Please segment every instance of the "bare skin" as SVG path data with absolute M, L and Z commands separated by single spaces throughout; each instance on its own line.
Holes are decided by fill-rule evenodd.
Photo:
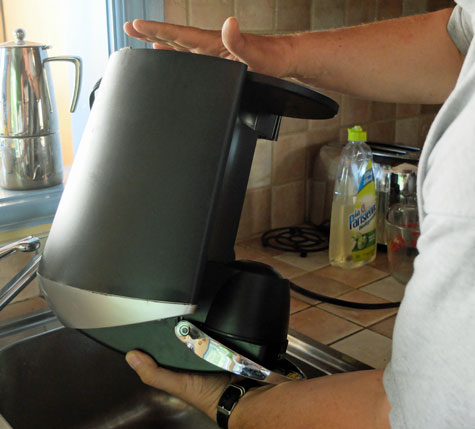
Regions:
M 330 31 L 300 33 L 280 36 L 264 36 L 240 33 L 236 18 L 228 18 L 224 24 L 221 32 L 140 20 L 126 23 L 123 28 L 127 34 L 138 39 L 155 43 L 154 47 L 210 55 L 246 63 L 250 70 L 279 77 L 292 77 L 318 88 L 327 89 L 377 101 L 432 104 L 443 103 L 454 87 L 464 58 L 456 48 L 446 30 L 451 8 L 441 11 Z
M 126 23 L 123 28 L 128 35 L 154 44 L 155 48 L 210 55 L 246 63 L 250 70 L 279 77 L 292 77 L 313 86 L 378 101 L 406 103 L 443 103 L 452 90 L 461 68 L 463 57 L 452 42 L 446 28 L 451 11 L 448 9 L 432 13 L 337 30 L 277 36 L 263 36 L 240 33 L 237 21 L 232 17 L 225 21 L 221 32 L 140 20 Z M 230 428 L 308 428 L 313 427 L 332 428 L 389 428 L 389 416 L 390 406 L 383 387 L 381 369 L 329 376 L 311 380 L 258 388 L 250 391 L 241 399 L 230 418 Z M 232 377 L 228 375 L 217 376 L 177 373 L 158 367 L 151 357 L 133 350 L 125 356 L 129 364 L 145 383 L 181 398 L 202 411 L 215 421 L 218 400 Z
M 388 417 L 390 406 L 385 394 L 382 383 L 382 370 L 374 370 L 334 375 L 303 381 L 289 382 L 274 386 L 265 386 L 251 390 L 239 401 L 229 420 L 230 429 L 243 428 L 261 428 L 276 427 L 284 429 L 289 428 L 307 428 L 311 427 L 365 429 L 375 428 L 382 429 L 390 427 Z M 231 375 L 206 375 L 178 373 L 159 367 L 150 356 L 133 350 L 126 355 L 127 362 L 137 373 L 143 382 L 180 398 L 207 414 L 212 420 L 216 420 L 217 405 L 220 397 L 231 380 Z

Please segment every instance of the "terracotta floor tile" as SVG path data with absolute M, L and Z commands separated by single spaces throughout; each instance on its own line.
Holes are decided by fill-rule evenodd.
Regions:
M 301 275 L 305 273 L 305 271 L 297 267 L 293 266 L 281 261 L 271 257 L 267 257 L 260 260 L 260 262 L 267 264 L 271 266 L 285 278 L 292 278 Z
M 261 239 L 260 237 L 252 239 L 238 242 L 237 244 L 243 247 L 254 249 L 264 253 L 269 256 L 275 256 L 284 253 L 284 251 L 276 249 L 269 247 L 263 247 L 262 244 Z
M 290 316 L 290 328 L 295 330 L 317 341 L 327 344 L 334 342 L 357 331 L 362 328 L 354 324 L 315 307 L 311 307 L 307 309 Z
M 405 285 L 403 285 L 390 276 L 383 279 L 375 282 L 367 286 L 362 287 L 358 290 L 366 292 L 392 302 L 401 301 L 404 295 L 405 289 Z
M 303 310 L 309 307 L 311 305 L 297 298 L 291 297 L 290 304 L 290 314 L 294 314 L 295 313 Z
M 19 317 L 31 312 L 49 307 L 46 302 L 43 298 L 38 297 L 36 298 L 28 299 L 24 301 L 11 303 L 0 312 L 0 322 L 8 319 L 13 318 Z
M 369 329 L 380 334 L 392 339 L 393 335 L 393 332 L 396 319 L 396 315 L 369 327 Z
M 302 257 L 297 253 L 287 252 L 280 255 L 274 257 L 274 258 L 300 268 L 306 271 L 313 271 L 326 266 L 329 265 L 329 256 L 328 251 L 323 251 L 319 252 L 309 253 L 306 257 Z
M 387 256 L 387 252 L 384 250 L 378 250 L 378 252 L 375 260 L 369 264 L 371 266 L 381 271 L 383 271 L 387 273 L 390 273 L 389 264 Z
M 372 325 L 397 313 L 397 308 L 374 310 L 365 310 L 350 308 L 324 303 L 317 306 L 320 308 L 365 327 Z M 358 290 L 356 290 L 340 296 L 337 298 L 344 300 L 358 302 L 378 303 L 387 302 L 382 299 Z
M 338 281 L 354 288 L 358 288 L 369 284 L 375 281 L 388 276 L 388 274 L 368 265 L 359 268 L 346 270 L 338 267 L 330 266 L 320 269 L 316 272 L 320 276 L 330 278 Z
M 297 277 L 292 278 L 292 282 L 299 286 L 319 294 L 334 297 L 338 296 L 353 290 L 352 288 L 340 282 L 329 278 L 318 276 L 315 271 Z M 292 291 L 300 299 L 311 304 L 316 304 L 321 302 L 315 299 L 310 298 Z
M 331 345 L 331 347 L 360 361 L 378 369 L 384 368 L 390 360 L 392 342 L 389 338 L 374 332 L 365 329 Z

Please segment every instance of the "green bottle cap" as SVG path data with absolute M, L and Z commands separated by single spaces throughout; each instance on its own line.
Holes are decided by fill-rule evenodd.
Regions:
M 348 140 L 351 141 L 366 141 L 367 139 L 367 132 L 363 130 L 363 129 L 360 125 L 356 125 L 352 128 L 348 128 Z

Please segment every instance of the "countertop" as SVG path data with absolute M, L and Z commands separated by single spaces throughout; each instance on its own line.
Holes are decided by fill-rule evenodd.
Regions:
M 286 252 L 263 247 L 259 238 L 238 243 L 236 247 L 236 259 L 248 259 L 265 263 L 273 267 L 281 274 L 296 284 L 317 293 L 350 301 L 377 303 L 400 301 L 404 294 L 405 286 L 399 283 L 390 275 L 386 252 L 379 251 L 374 262 L 356 269 L 345 270 L 329 265 L 328 250 L 310 253 L 304 259 L 297 253 Z M 384 368 L 391 358 L 392 335 L 397 309 L 371 310 L 354 309 L 337 306 L 308 298 L 291 291 L 291 307 L 290 328 L 333 348 L 375 368 Z
M 260 238 L 251 240 L 239 242 L 235 247 L 236 259 L 247 259 L 265 263 L 273 267 L 283 276 L 290 279 L 297 285 L 321 294 L 346 300 L 373 303 L 400 301 L 403 296 L 405 287 L 392 278 L 389 272 L 386 252 L 379 251 L 375 261 L 363 267 L 351 270 L 344 270 L 329 265 L 328 251 L 310 253 L 304 259 L 296 253 L 286 252 L 262 247 Z M 291 291 L 291 307 L 290 328 L 375 368 L 384 368 L 390 359 L 392 340 L 392 334 L 397 309 L 375 310 L 363 310 L 341 307 L 308 298 Z M 23 299 L 10 305 L 0 313 L 0 321 L 19 316 L 26 313 L 47 307 L 43 298 L 36 295 L 35 289 L 31 291 L 25 290 Z M 32 283 L 27 289 L 37 287 Z

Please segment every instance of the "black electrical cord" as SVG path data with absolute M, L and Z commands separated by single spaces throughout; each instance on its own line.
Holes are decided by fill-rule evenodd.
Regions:
M 376 304 L 372 303 L 361 303 L 350 301 L 342 300 L 335 298 L 330 297 L 313 292 L 303 288 L 289 281 L 290 287 L 293 290 L 307 297 L 325 302 L 336 305 L 341 306 L 358 309 L 374 310 L 381 309 L 396 308 L 400 306 L 400 302 L 396 302 L 380 303 Z

